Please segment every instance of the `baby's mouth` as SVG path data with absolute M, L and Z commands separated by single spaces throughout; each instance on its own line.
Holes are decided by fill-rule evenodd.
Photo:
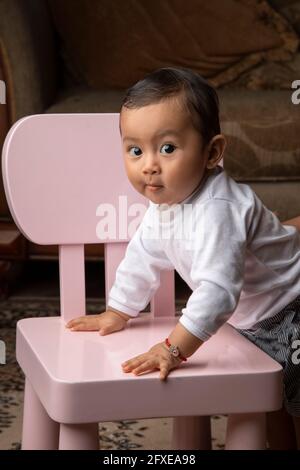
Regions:
M 161 185 L 154 185 L 146 184 L 146 187 L 148 190 L 156 192 L 162 189 L 164 187 Z

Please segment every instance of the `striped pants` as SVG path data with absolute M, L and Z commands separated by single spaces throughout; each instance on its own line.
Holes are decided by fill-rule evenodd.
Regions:
M 283 396 L 284 398 L 283 405 L 288 413 L 293 416 L 300 417 L 300 295 L 274 316 L 258 323 L 254 329 L 247 330 L 245 329 L 237 329 L 237 331 L 243 335 L 275 360 L 280 363 L 283 368 L 283 381 L 284 385 Z

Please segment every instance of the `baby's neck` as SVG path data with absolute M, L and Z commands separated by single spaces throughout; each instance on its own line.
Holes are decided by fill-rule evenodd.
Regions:
M 196 195 L 201 189 L 209 176 L 213 174 L 215 172 L 215 168 L 211 168 L 213 169 L 207 169 L 198 185 L 194 189 L 185 199 L 179 202 L 178 203 L 178 204 L 182 204 L 186 203 Z

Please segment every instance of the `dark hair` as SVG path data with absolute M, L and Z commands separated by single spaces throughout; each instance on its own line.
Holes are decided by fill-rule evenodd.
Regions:
M 148 74 L 144 78 L 128 89 L 122 103 L 122 107 L 133 109 L 153 104 L 170 97 L 182 94 L 183 99 L 183 103 L 187 108 L 192 120 L 195 129 L 200 132 L 205 144 L 209 142 L 213 136 L 220 133 L 219 110 L 219 100 L 216 92 L 205 79 L 195 72 L 187 68 L 182 68 L 164 67 L 156 70 Z

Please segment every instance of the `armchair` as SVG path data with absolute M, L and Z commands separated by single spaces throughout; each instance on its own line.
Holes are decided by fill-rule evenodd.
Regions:
M 238 181 L 249 183 L 269 208 L 278 212 L 280 219 L 286 220 L 300 213 L 300 187 L 299 108 L 291 102 L 290 82 L 300 77 L 299 30 L 299 7 L 296 0 L 290 0 L 287 5 L 282 0 L 236 2 L 229 0 L 227 9 L 220 13 L 222 28 L 235 34 L 232 41 L 227 43 L 232 34 L 226 36 L 226 42 L 213 35 L 208 42 L 200 36 L 201 31 L 194 18 L 203 19 L 202 0 L 190 0 L 189 9 L 172 12 L 171 34 L 167 28 L 160 48 L 159 39 L 153 32 L 158 19 L 155 9 L 144 17 L 152 42 L 145 36 L 138 36 L 141 53 L 146 50 L 143 57 L 137 56 L 133 47 L 130 58 L 134 73 L 144 75 L 148 67 L 165 64 L 196 66 L 201 63 L 201 72 L 219 88 L 222 130 L 229 140 L 224 165 L 227 171 Z M 9 128 L 19 119 L 27 115 L 59 113 L 107 113 L 118 112 L 126 83 L 122 73 L 115 73 L 120 61 L 126 69 L 126 52 L 128 32 L 117 35 L 121 17 L 117 13 L 125 2 L 77 0 L 76 7 L 71 0 L 1 0 L 0 5 L 0 79 L 6 83 L 6 104 L 0 104 L 0 150 Z M 0 177 L 0 271 L 7 271 L 8 263 L 37 258 L 58 258 L 58 246 L 40 246 L 25 239 L 12 220 Z M 125 13 L 136 34 L 144 34 L 143 28 L 138 28 L 140 21 L 135 21 L 135 15 L 145 15 L 145 11 L 135 9 L 133 1 Z M 103 244 L 90 244 L 87 249 L 87 259 L 98 259 L 104 257 Z M 216 29 L 209 21 L 218 20 L 218 15 L 210 15 L 203 23 L 206 34 Z M 258 28 L 257 35 L 260 39 L 256 44 L 253 32 L 253 17 Z M 172 40 L 174 30 L 178 36 L 175 56 Z M 101 70 L 107 81 L 100 86 Z M 232 28 L 230 17 L 239 19 Z M 193 39 L 187 34 L 190 29 L 193 33 Z M 215 0 L 208 3 L 213 9 Z M 77 27 L 83 28 L 81 37 Z M 114 12 L 113 5 L 119 5 Z M 183 23 L 186 27 L 178 28 Z

